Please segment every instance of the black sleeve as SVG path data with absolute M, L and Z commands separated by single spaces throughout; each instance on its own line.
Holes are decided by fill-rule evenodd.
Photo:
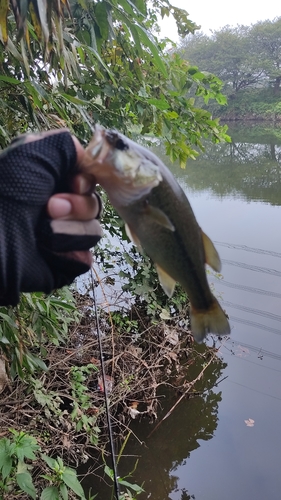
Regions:
M 76 151 L 73 141 L 69 132 L 63 131 L 32 142 L 16 141 L 0 155 L 0 305 L 15 305 L 18 301 L 20 292 L 40 291 L 49 293 L 54 289 L 71 283 L 76 276 L 85 272 L 89 269 L 87 265 L 77 261 L 68 259 L 54 252 L 51 225 L 46 213 L 46 205 L 52 193 L 69 192 L 69 179 L 74 170 L 76 162 Z M 78 249 L 95 245 L 101 236 L 87 236 L 83 244 L 83 236 L 69 238 L 69 250 L 73 250 L 76 244 Z

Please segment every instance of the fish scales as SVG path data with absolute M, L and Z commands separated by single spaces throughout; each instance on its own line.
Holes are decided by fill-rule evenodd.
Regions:
M 201 232 L 191 212 L 191 208 L 188 201 L 181 189 L 177 189 L 177 195 L 171 187 L 170 183 L 164 178 L 162 182 L 150 192 L 150 194 L 137 202 L 131 204 L 129 210 L 119 207 L 120 215 L 130 227 L 135 227 L 134 232 L 140 241 L 143 248 L 150 258 L 169 274 L 175 281 L 179 282 L 188 294 L 191 301 L 197 309 L 203 310 L 208 308 L 214 299 L 207 282 L 205 268 L 199 264 L 205 260 Z M 176 229 L 172 231 L 156 222 L 150 217 L 146 217 L 146 204 L 159 208 L 169 214 L 169 218 Z
M 132 241 L 149 255 L 156 267 L 160 282 L 169 297 L 173 294 L 175 282 L 179 282 L 188 294 L 190 302 L 191 329 L 196 341 L 201 342 L 208 332 L 222 335 L 230 333 L 230 328 L 226 315 L 210 290 L 206 276 L 205 261 L 218 272 L 221 265 L 219 257 L 211 241 L 199 227 L 187 197 L 169 170 L 156 155 L 114 130 L 105 130 L 97 126 L 92 140 L 86 149 L 87 153 L 82 168 L 84 172 L 94 176 L 96 180 L 106 191 L 110 201 L 126 224 L 127 232 Z

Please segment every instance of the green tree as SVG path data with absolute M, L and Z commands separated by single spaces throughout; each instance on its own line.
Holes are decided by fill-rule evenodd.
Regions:
M 239 24 L 236 28 L 226 26 L 220 30 L 215 31 L 209 36 L 200 33 L 192 37 L 188 36 L 182 43 L 180 47 L 180 52 L 182 56 L 193 64 L 197 64 L 202 70 L 214 73 L 225 83 L 224 91 L 229 95 L 234 94 L 249 87 L 255 86 L 260 82 L 264 75 L 264 71 L 256 54 L 252 49 L 252 40 L 250 36 L 251 28 Z
M 273 92 L 277 97 L 280 93 L 281 77 L 281 17 L 275 19 L 272 21 L 268 20 L 259 22 L 252 26 L 250 33 L 250 38 L 252 50 L 256 55 L 256 59 L 258 62 L 260 71 L 262 72 L 263 77 L 266 82 L 273 86 Z
M 193 31 L 196 26 L 188 18 L 186 12 L 171 5 L 168 0 L 154 0 L 151 5 L 145 0 L 121 0 L 45 2 L 40 0 L 29 3 L 29 11 L 24 9 L 26 2 L 19 2 L 20 12 L 7 10 L 7 15 L 1 17 L 0 77 L 1 98 L 0 105 L 5 111 L 0 119 L 0 145 L 4 146 L 16 133 L 67 125 L 83 140 L 89 139 L 89 131 L 82 108 L 86 111 L 93 122 L 99 122 L 108 127 L 116 127 L 129 135 L 134 126 L 141 133 L 148 133 L 165 138 L 168 151 L 173 158 L 179 158 L 184 165 L 188 156 L 195 155 L 194 145 L 201 147 L 201 135 L 208 135 L 216 141 L 225 137 L 224 130 L 211 118 L 210 114 L 195 107 L 186 92 L 191 88 L 206 99 L 213 98 L 222 99 L 220 92 L 221 86 L 219 80 L 211 75 L 204 75 L 176 56 L 165 53 L 166 41 L 157 41 L 151 30 L 157 31 L 157 16 L 173 15 L 177 22 L 181 36 Z M 0 9 L 8 5 L 7 0 L 1 0 Z

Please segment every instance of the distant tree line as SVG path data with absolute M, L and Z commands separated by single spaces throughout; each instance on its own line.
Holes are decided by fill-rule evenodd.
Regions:
M 200 32 L 194 35 L 188 35 L 182 42 L 179 48 L 180 55 L 192 64 L 199 66 L 201 70 L 213 73 L 219 77 L 224 83 L 224 90 L 227 95 L 233 97 L 245 89 L 270 89 L 272 95 L 276 97 L 280 96 L 281 80 L 281 16 L 271 21 L 267 20 L 258 22 L 250 26 L 239 25 L 235 27 L 226 26 L 219 30 L 213 31 L 210 36 Z

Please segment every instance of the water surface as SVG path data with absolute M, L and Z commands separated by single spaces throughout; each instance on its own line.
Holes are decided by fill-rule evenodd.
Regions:
M 192 498 L 199 500 L 265 500 L 280 500 L 281 496 L 281 383 L 281 230 L 281 143 L 278 130 L 244 129 L 230 130 L 234 143 L 226 145 L 207 145 L 205 153 L 183 171 L 176 166 L 170 166 L 187 194 L 200 225 L 216 244 L 223 262 L 222 278 L 218 279 L 211 273 L 210 280 L 230 317 L 231 337 L 227 342 L 219 343 L 222 361 L 228 366 L 216 372 L 216 367 L 211 367 L 203 382 L 206 389 L 203 396 L 183 401 L 166 421 L 149 437 L 151 426 L 148 422 L 134 423 L 134 430 L 145 444 L 141 446 L 132 440 L 125 449 L 129 455 L 141 456 L 134 478 L 138 484 L 143 482 L 146 493 L 139 497 L 156 500 L 185 500 Z M 135 459 L 130 457 L 121 461 L 119 473 L 129 472 Z M 166 394 L 164 413 L 174 404 L 175 394 Z

